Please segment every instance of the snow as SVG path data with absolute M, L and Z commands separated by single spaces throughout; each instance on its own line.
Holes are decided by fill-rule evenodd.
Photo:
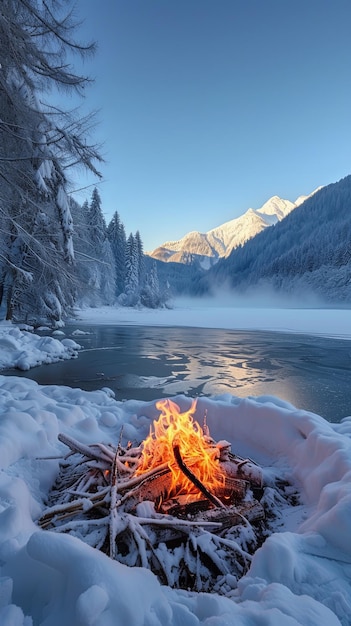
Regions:
M 80 346 L 72 340 L 67 338 L 61 341 L 52 337 L 41 337 L 34 333 L 23 330 L 9 324 L 2 322 L 0 325 L 0 369 L 10 368 L 14 367 L 24 371 L 44 363 L 52 363 L 61 360 L 76 357 Z
M 199 300 L 178 299 L 172 309 L 147 309 L 106 307 L 82 309 L 77 311 L 77 320 L 82 323 L 95 323 L 100 324 L 168 326 L 212 328 L 247 330 L 275 331 L 327 336 L 336 338 L 351 339 L 351 314 L 349 309 L 295 308 L 279 308 L 275 306 L 258 307 L 246 306 L 233 306 L 231 300 L 221 306 L 216 306 L 212 299 L 196 304 Z
M 266 481 L 275 474 L 288 478 L 301 494 L 301 502 L 292 515 L 282 516 L 275 531 L 255 553 L 249 571 L 238 583 L 228 574 L 227 586 L 231 591 L 225 596 L 172 589 L 161 585 L 151 572 L 142 568 L 128 568 L 72 536 L 39 529 L 36 521 L 45 509 L 45 500 L 58 472 L 59 456 L 65 453 L 65 447 L 57 438 L 61 432 L 86 444 L 100 442 L 117 444 L 123 424 L 124 437 L 138 443 L 148 434 L 151 421 L 159 415 L 155 402 L 116 401 L 108 388 L 91 392 L 59 386 L 41 386 L 26 378 L 0 375 L 0 626 L 162 626 L 294 626 L 349 625 L 351 612 L 351 417 L 345 417 L 340 424 L 332 424 L 317 415 L 302 410 L 271 396 L 241 399 L 228 394 L 211 398 L 199 397 L 195 417 L 201 423 L 205 414 L 210 433 L 215 439 L 230 441 L 233 452 L 252 458 L 263 466 Z M 280 312 L 266 309 L 252 313 L 250 320 L 244 311 L 230 309 L 231 318 L 224 310 L 220 319 L 215 311 L 216 324 L 226 328 L 248 327 L 249 323 L 267 330 L 281 324 L 281 330 L 322 333 L 350 338 L 347 311 Z M 78 350 L 76 342 L 38 336 L 10 325 L 0 324 L 1 367 L 22 364 L 30 366 L 58 358 L 67 358 Z M 191 309 L 151 312 L 120 309 L 97 309 L 96 314 L 100 323 L 154 323 L 165 325 L 209 324 L 213 310 L 199 319 Z M 192 399 L 181 395 L 174 398 L 183 412 L 189 408 Z M 90 310 L 79 314 L 85 323 L 93 321 Z
M 57 205 L 59 209 L 61 225 L 64 235 L 65 247 L 65 251 L 71 263 L 75 259 L 74 253 L 72 236 L 73 234 L 73 222 L 69 205 L 69 200 L 66 191 L 61 183 L 58 187 L 56 199 Z
M 64 624 L 133 625 L 165 626 L 182 622 L 185 626 L 243 624 L 291 625 L 348 624 L 351 611 L 351 548 L 349 538 L 349 522 L 351 510 L 351 420 L 344 420 L 341 425 L 328 423 L 318 416 L 301 411 L 267 396 L 252 400 L 229 396 L 198 400 L 197 420 L 206 413 L 211 434 L 217 439 L 227 439 L 238 454 L 247 454 L 264 465 L 266 473 L 273 471 L 289 477 L 301 490 L 303 505 L 296 520 L 281 520 L 281 526 L 256 553 L 249 571 L 229 598 L 215 595 L 198 594 L 162 587 L 151 572 L 138 568 L 130 569 L 112 560 L 74 537 L 38 529 L 35 522 L 45 507 L 45 498 L 58 470 L 58 459 L 52 458 L 63 453 L 62 445 L 56 437 L 61 431 L 85 443 L 118 441 L 121 425 L 125 424 L 127 438 L 141 441 L 148 431 L 150 420 L 158 416 L 155 404 L 132 401 L 120 403 L 103 391 L 90 392 L 58 386 L 41 386 L 24 378 L 0 377 L 1 398 L 0 445 L 0 577 L 2 584 L 0 623 L 6 625 L 31 623 L 52 626 Z M 177 400 L 183 411 L 189 407 L 190 399 L 180 395 Z
M 42 193 L 49 194 L 49 189 L 46 181 L 52 181 L 54 172 L 54 167 L 53 163 L 51 159 L 44 159 L 41 163 L 36 173 L 35 178 L 39 188 Z M 42 141 L 45 141 L 44 137 Z

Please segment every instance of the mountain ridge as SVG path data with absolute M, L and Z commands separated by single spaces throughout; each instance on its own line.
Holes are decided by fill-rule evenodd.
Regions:
M 223 287 L 237 295 L 253 294 L 257 297 L 261 294 L 278 294 L 304 302 L 332 303 L 342 306 L 350 305 L 351 298 L 351 174 L 339 181 L 320 188 L 293 211 L 277 224 L 274 229 L 267 228 L 249 241 L 243 246 L 233 250 L 227 258 L 222 258 L 192 285 L 193 294 L 202 295 L 211 293 L 212 289 L 219 290 Z
M 228 257 L 232 251 L 254 237 L 264 229 L 273 225 L 282 220 L 291 212 L 320 189 L 320 187 L 308 195 L 301 195 L 293 202 L 275 195 L 270 198 L 258 209 L 249 208 L 243 214 L 216 227 L 204 233 L 197 231 L 191 231 L 187 233 L 179 240 L 167 241 L 152 251 L 146 253 L 149 257 L 165 262 L 189 263 L 197 258 L 203 268 L 207 269 L 217 262 L 220 258 Z

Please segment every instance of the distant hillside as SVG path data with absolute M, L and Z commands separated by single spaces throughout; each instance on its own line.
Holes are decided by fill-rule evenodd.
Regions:
M 193 295 L 197 290 L 197 285 L 206 272 L 197 262 L 193 262 L 186 264 L 169 262 L 167 263 L 154 259 L 149 256 L 145 256 L 144 259 L 146 272 L 149 272 L 154 264 L 156 266 L 160 289 L 161 293 L 167 295 L 167 299 L 181 295 Z
M 168 241 L 148 254 L 155 259 L 165 262 L 188 263 L 196 259 L 203 267 L 207 269 L 221 258 L 226 257 L 235 249 L 242 245 L 268 227 L 272 226 L 285 217 L 309 196 L 300 196 L 294 203 L 274 195 L 262 207 L 257 210 L 250 208 L 241 216 L 225 223 L 205 233 L 194 231 L 187 234 L 181 239 L 177 241 Z
M 280 292 L 303 295 L 316 294 L 330 301 L 343 303 L 351 303 L 351 175 L 339 181 L 319 190 L 288 215 L 285 219 L 266 229 L 241 247 L 233 250 L 228 258 L 223 258 L 199 281 L 198 290 L 203 292 L 223 284 L 242 292 L 250 288 L 254 290 L 259 286 L 269 286 Z

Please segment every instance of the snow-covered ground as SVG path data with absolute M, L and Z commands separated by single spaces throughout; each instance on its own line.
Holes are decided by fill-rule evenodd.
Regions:
M 99 552 L 72 536 L 39 529 L 36 523 L 45 507 L 45 500 L 58 472 L 58 458 L 53 458 L 66 452 L 57 434 L 63 432 L 84 443 L 111 442 L 116 445 L 123 423 L 125 437 L 135 442 L 142 442 L 158 412 L 155 402 L 116 401 L 108 389 L 92 392 L 57 386 L 41 386 L 25 378 L 0 376 L 0 626 L 179 626 L 330 626 L 351 624 L 351 417 L 345 417 L 340 424 L 332 424 L 313 414 L 299 410 L 275 397 L 240 399 L 230 395 L 199 399 L 195 417 L 201 422 L 205 414 L 213 438 L 230 440 L 234 452 L 253 459 L 276 474 L 288 477 L 301 493 L 302 502 L 293 515 L 282 518 L 280 527 L 255 554 L 249 570 L 229 597 L 175 590 L 161 585 L 150 571 L 139 568 L 130 569 Z M 18 364 L 26 367 L 60 358 L 69 358 L 78 348 L 61 342 L 58 335 L 39 344 L 39 337 L 2 323 L 0 333 L 2 367 Z M 300 315 L 296 312 L 280 311 L 281 325 L 277 323 L 280 314 L 266 308 L 251 327 L 351 337 L 348 311 L 305 311 Z M 118 309 L 79 313 L 84 322 L 176 324 L 176 313 L 166 311 L 146 312 Z M 200 314 L 189 310 L 178 315 L 186 325 L 249 328 L 249 316 L 244 310 L 236 309 L 223 314 L 221 323 L 216 313 Z M 179 395 L 176 399 L 182 410 L 189 408 L 190 399 Z
M 10 368 L 17 368 L 24 371 L 44 363 L 53 363 L 60 360 L 73 358 L 77 357 L 80 346 L 73 339 L 65 338 L 64 331 L 54 331 L 54 337 L 44 336 L 40 336 L 35 333 L 16 327 L 11 324 L 2 322 L 0 325 L 0 370 Z M 56 336 L 60 337 L 62 340 L 57 339 Z
M 302 333 L 347 339 L 351 339 L 351 311 L 347 309 L 298 308 L 256 307 L 215 306 L 210 299 L 205 303 L 196 305 L 196 301 L 192 300 L 191 303 L 181 302 L 170 309 L 148 309 L 103 307 L 96 309 L 87 309 L 77 311 L 78 320 L 85 323 L 142 325 L 159 326 L 180 326 L 245 330 L 259 330 Z

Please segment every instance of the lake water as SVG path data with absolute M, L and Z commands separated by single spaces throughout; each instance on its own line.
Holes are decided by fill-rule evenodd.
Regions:
M 27 372 L 8 370 L 4 373 L 27 376 L 41 384 L 58 384 L 92 390 L 108 387 L 114 391 L 118 400 L 129 399 L 152 400 L 180 393 L 194 397 L 202 395 L 209 396 L 227 393 L 241 397 L 251 396 L 274 395 L 298 407 L 317 413 L 330 421 L 337 422 L 344 417 L 351 415 L 351 341 L 284 333 L 194 328 L 90 325 L 83 324 L 84 335 L 72 335 L 77 326 L 65 326 L 65 335 L 75 339 L 82 347 L 78 358 L 35 368 Z

